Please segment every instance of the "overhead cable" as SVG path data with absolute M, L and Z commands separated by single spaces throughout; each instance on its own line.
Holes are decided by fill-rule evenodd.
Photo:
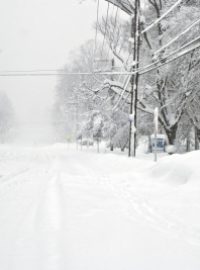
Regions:
M 181 37 L 184 35 L 196 25 L 199 23 L 200 23 L 200 18 L 188 26 L 185 30 L 171 40 L 166 44 L 156 51 L 155 50 L 154 54 L 157 54 L 165 49 L 171 45 Z
M 149 31 L 150 30 L 161 21 L 171 12 L 179 5 L 180 5 L 183 0 L 178 0 L 175 4 L 170 7 L 164 14 L 153 22 L 143 30 L 140 32 L 143 34 Z
M 40 76 L 61 76 L 82 75 L 132 75 L 138 73 L 141 75 L 147 73 L 167 64 L 168 64 L 189 53 L 199 48 L 200 46 L 200 36 L 197 38 L 181 47 L 181 48 L 175 51 L 169 55 L 165 57 L 165 58 L 151 64 L 144 67 L 139 68 L 139 69 L 132 72 L 113 72 L 105 71 L 107 72 L 101 71 L 103 72 L 72 72 L 42 73 L 10 73 L 12 72 L 4 73 L 0 73 L 0 77 L 11 77 Z

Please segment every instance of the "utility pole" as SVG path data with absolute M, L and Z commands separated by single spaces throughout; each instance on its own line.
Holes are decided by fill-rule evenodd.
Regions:
M 131 83 L 131 92 L 130 113 L 129 140 L 129 149 L 128 154 L 130 158 L 133 154 L 134 158 L 136 156 L 137 138 L 137 112 L 138 94 L 139 78 L 139 74 L 137 73 L 133 75 L 132 74 Z M 140 0 L 135 0 L 135 8 L 134 13 L 131 19 L 131 39 L 133 47 L 133 57 L 132 70 L 133 72 L 138 70 L 139 66 L 140 50 Z
M 110 107 L 111 105 L 110 112 L 111 112 L 110 114 L 110 129 L 114 118 L 114 113 L 113 115 L 112 107 L 114 106 L 113 104 L 113 100 L 112 93 L 110 93 Z M 110 147 L 110 151 L 113 151 L 114 149 L 114 145 L 112 139 L 111 132 L 111 128 L 109 132 L 109 139 Z M 111 60 L 111 71 L 114 72 L 115 68 L 115 61 L 114 56 Z M 114 79 L 115 79 L 113 74 L 112 74 L 110 79 L 112 80 L 110 81 L 114 81 Z
M 114 56 L 111 60 L 111 71 L 114 72 L 115 68 L 115 61 Z M 111 80 L 114 81 L 114 75 L 111 75 Z
M 153 143 L 154 147 L 154 161 L 157 162 L 157 143 L 158 127 L 158 116 L 159 118 L 158 113 L 158 107 L 156 107 L 154 111 L 154 145 Z
M 104 0 L 116 6 L 122 10 L 127 14 L 131 16 L 131 38 L 133 42 L 132 45 L 133 45 L 131 49 L 133 50 L 133 63 L 132 70 L 133 72 L 139 69 L 140 51 L 140 14 L 140 0 L 135 0 L 130 1 L 128 0 L 124 0 L 122 4 L 122 0 Z M 129 119 L 130 123 L 129 130 L 129 148 L 128 153 L 129 157 L 133 155 L 134 156 L 136 156 L 137 136 L 137 113 L 138 93 L 139 79 L 139 75 L 137 72 L 134 76 L 133 74 L 131 80 L 131 84 L 130 99 L 131 97 L 130 107 L 129 114 L 130 112 Z M 135 2 L 135 5 L 132 4 L 133 1 Z
M 78 102 L 76 102 L 75 105 L 75 110 L 76 124 L 76 150 L 78 150 Z

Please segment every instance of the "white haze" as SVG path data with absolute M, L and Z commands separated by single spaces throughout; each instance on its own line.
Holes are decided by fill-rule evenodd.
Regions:
M 96 12 L 96 6 L 94 1 L 87 1 L 82 4 L 75 0 L 71 1 L 67 0 L 8 0 L 0 2 L 0 71 L 11 70 L 23 70 L 58 69 L 63 67 L 67 62 L 71 51 L 77 48 L 88 39 L 94 38 L 94 33 L 93 24 L 95 20 Z M 23 141 L 29 140 L 34 141 L 39 139 L 41 135 L 45 140 L 50 139 L 50 128 L 51 118 L 50 114 L 53 102 L 54 102 L 55 88 L 58 78 L 54 77 L 22 77 L 17 78 L 7 77 L 0 77 L 0 89 L 6 92 L 11 99 L 17 115 L 17 119 L 21 127 L 20 136 Z

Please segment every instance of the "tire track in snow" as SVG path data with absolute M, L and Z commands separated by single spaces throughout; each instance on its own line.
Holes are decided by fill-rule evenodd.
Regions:
M 37 236 L 36 242 L 36 246 L 39 252 L 39 258 L 38 262 L 37 269 L 53 269 L 51 270 L 63 269 L 63 244 L 64 222 L 63 215 L 64 217 L 63 209 L 61 185 L 60 176 L 60 172 L 54 169 L 52 169 L 48 176 L 48 180 L 46 186 L 36 210 L 34 218 L 34 223 L 35 229 Z
M 23 169 L 14 173 L 12 173 L 8 175 L 1 178 L 0 187 L 0 193 L 1 195 L 6 192 L 5 191 L 7 188 L 8 192 L 13 187 L 19 184 L 23 184 L 26 179 L 23 177 L 27 174 L 30 174 L 32 171 L 33 173 L 36 168 L 36 166 L 33 167 L 29 168 L 27 168 Z M 21 178 L 22 177 L 24 178 Z
M 50 269 L 55 270 L 62 269 L 63 259 L 62 261 L 63 255 L 62 254 L 63 250 L 62 245 L 62 234 L 64 223 L 63 219 L 62 190 L 60 178 L 60 172 L 55 168 L 53 160 L 50 160 L 49 155 L 48 157 L 46 166 L 36 168 L 32 173 L 31 180 L 28 184 L 31 186 L 33 179 L 37 180 L 37 189 L 33 194 L 29 194 L 31 198 L 29 203 L 24 205 L 24 209 L 22 212 L 21 218 L 17 221 L 18 227 L 15 231 L 14 244 L 12 250 L 15 250 L 12 259 L 9 263 L 11 269 L 15 270 L 17 265 L 21 270 L 25 270 L 27 269 L 32 270 L 39 269 L 37 270 Z M 24 182 L 27 178 L 23 176 L 20 181 Z M 29 258 L 29 262 L 25 262 L 25 258 Z
M 19 269 L 23 269 L 23 262 L 19 263 L 20 260 L 22 260 L 23 252 L 22 254 L 21 250 L 27 250 L 23 248 L 24 241 L 28 236 L 31 225 L 29 218 L 36 203 L 38 197 L 43 189 L 43 182 L 38 181 L 44 177 L 46 173 L 46 169 L 38 170 L 35 168 L 32 172 L 30 169 L 28 174 L 22 174 L 16 177 L 15 185 L 10 186 L 13 187 L 6 193 L 8 197 L 4 203 L 2 200 L 1 208 L 5 206 L 7 210 L 2 217 L 5 229 L 6 229 L 5 233 L 1 236 L 1 240 L 5 239 L 5 244 L 9 247 L 5 247 L 5 255 L 6 253 L 6 248 L 12 255 L 12 261 L 5 257 L 6 264 L 9 270 L 11 269 L 15 270 L 17 265 L 21 265 Z M 4 231 L 3 227 L 1 227 L 2 231 L 1 233 L 5 232 Z

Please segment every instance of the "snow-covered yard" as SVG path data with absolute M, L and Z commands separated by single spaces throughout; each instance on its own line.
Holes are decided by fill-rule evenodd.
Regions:
M 42 147 L 27 147 L 1 146 L 0 151 L 0 270 L 66 270 L 200 270 L 200 169 L 199 165 L 200 151 L 180 156 L 178 155 L 164 157 L 156 164 L 151 161 L 140 159 L 129 159 L 123 156 L 108 153 L 100 154 L 83 151 L 77 151 L 71 147 L 62 144 Z

